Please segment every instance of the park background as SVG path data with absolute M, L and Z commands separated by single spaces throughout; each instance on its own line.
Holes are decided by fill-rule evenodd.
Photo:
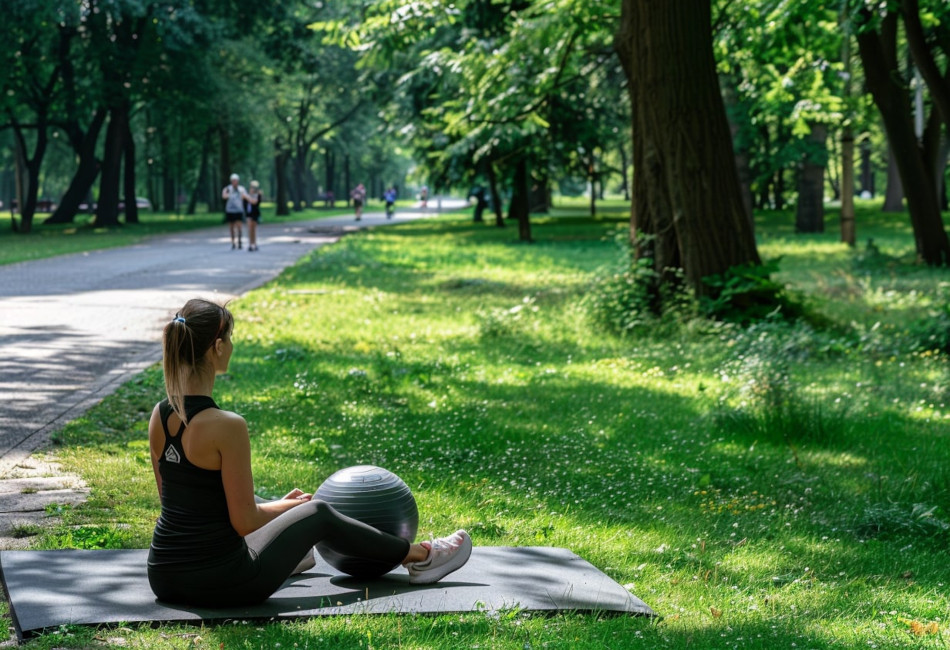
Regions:
M 661 615 L 653 620 L 569 614 L 544 619 L 512 612 L 427 618 L 358 619 L 210 628 L 64 629 L 33 642 L 38 647 L 645 647 L 944 647 L 948 640 L 947 362 L 950 345 L 945 218 L 950 90 L 950 8 L 940 1 L 521 1 L 284 3 L 12 0 L 5 8 L 0 140 L 1 260 L 6 263 L 133 241 L 149 233 L 221 223 L 220 190 L 232 170 L 263 182 L 267 219 L 317 218 L 347 204 L 349 188 L 364 181 L 376 206 L 384 186 L 397 185 L 404 204 L 418 204 L 417 191 L 486 196 L 482 223 L 468 213 L 353 236 L 308 256 L 281 278 L 235 302 L 237 352 L 220 397 L 251 423 L 259 489 L 273 496 L 289 483 L 310 484 L 344 465 L 367 461 L 393 469 L 411 485 L 425 512 L 448 513 L 423 525 L 437 531 L 461 518 L 479 544 L 547 544 L 570 547 L 636 593 Z M 157 507 L 144 444 L 145 415 L 162 391 L 159 371 L 152 368 L 57 435 L 55 454 L 93 487 L 89 503 L 57 512 L 61 523 L 20 531 L 40 548 L 144 547 Z

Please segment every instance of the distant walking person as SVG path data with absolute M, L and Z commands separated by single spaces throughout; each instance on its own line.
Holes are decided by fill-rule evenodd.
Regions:
M 246 209 L 248 221 L 249 241 L 249 246 L 248 251 L 253 252 L 258 250 L 256 235 L 256 230 L 261 218 L 261 209 L 262 194 L 260 190 L 258 181 L 252 180 L 250 184 L 250 188 L 246 200 Z
M 239 175 L 233 172 L 230 177 L 230 183 L 222 191 L 222 197 L 225 201 L 225 217 L 229 227 L 232 249 L 242 249 L 242 225 L 244 218 L 244 202 L 248 196 L 244 187 L 239 184 Z
M 421 189 L 420 194 L 421 208 L 426 209 L 427 207 L 428 195 L 429 191 L 427 186 L 423 186 Z
M 355 213 L 355 220 L 360 222 L 364 204 L 366 200 L 366 190 L 363 184 L 361 183 L 351 191 L 351 197 L 353 202 Z
M 394 213 L 394 205 L 397 195 L 397 193 L 394 187 L 390 187 L 384 191 L 385 209 L 387 219 L 391 219 Z

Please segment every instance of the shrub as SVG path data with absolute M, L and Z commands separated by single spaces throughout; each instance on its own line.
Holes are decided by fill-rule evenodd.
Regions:
M 708 276 L 702 280 L 710 292 L 700 298 L 700 307 L 706 316 L 719 320 L 743 323 L 750 323 L 777 316 L 791 321 L 804 316 L 804 310 L 801 304 L 790 296 L 783 285 L 772 279 L 771 275 L 778 270 L 778 259 L 765 264 L 745 264 L 732 267 L 720 275 Z

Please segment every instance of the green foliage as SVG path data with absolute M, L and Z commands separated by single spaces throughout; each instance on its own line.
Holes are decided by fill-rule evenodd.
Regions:
M 710 291 L 699 299 L 702 312 L 709 317 L 732 322 L 749 323 L 776 316 L 786 319 L 795 319 L 801 317 L 804 312 L 800 304 L 790 297 L 785 287 L 771 277 L 778 269 L 779 259 L 760 265 L 749 264 L 733 267 L 723 274 L 704 278 L 704 282 Z
M 950 283 L 942 282 L 938 286 L 937 290 L 923 316 L 914 320 L 909 324 L 907 337 L 911 342 L 910 346 L 911 351 L 935 351 L 950 355 Z

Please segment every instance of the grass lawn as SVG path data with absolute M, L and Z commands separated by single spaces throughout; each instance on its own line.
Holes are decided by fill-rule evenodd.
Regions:
M 596 326 L 584 306 L 588 295 L 604 290 L 594 280 L 622 257 L 615 240 L 627 225 L 623 207 L 591 218 L 566 207 L 534 222 L 535 244 L 518 244 L 514 230 L 475 225 L 463 214 L 358 233 L 312 253 L 277 279 L 231 303 L 237 322 L 231 371 L 218 382 L 218 402 L 245 415 L 251 430 L 257 488 L 263 496 L 278 496 L 294 486 L 311 489 L 340 467 L 370 462 L 397 472 L 411 487 L 420 506 L 420 537 L 465 526 L 477 545 L 550 545 L 571 548 L 647 602 L 660 616 L 654 620 L 574 614 L 539 616 L 513 611 L 445 616 L 342 617 L 291 623 L 179 627 L 64 628 L 29 643 L 30 648 L 114 647 L 213 648 L 834 648 L 945 647 L 950 644 L 950 562 L 950 463 L 947 356 L 928 349 L 925 326 L 948 275 L 914 265 L 907 215 L 880 215 L 875 206 L 862 205 L 857 224 L 862 243 L 855 251 L 837 243 L 835 214 L 825 235 L 796 236 L 790 231 L 791 214 L 760 215 L 757 226 L 762 256 L 780 260 L 780 277 L 828 321 L 824 328 L 768 322 L 748 329 L 699 321 L 663 322 L 620 337 Z M 93 487 L 85 506 L 62 509 L 63 525 L 37 532 L 35 548 L 145 548 L 159 507 L 148 459 L 145 421 L 163 389 L 159 367 L 145 372 L 57 434 L 56 456 Z
M 149 236 L 208 227 L 224 226 L 222 213 L 200 212 L 194 215 L 178 215 L 162 212 L 153 212 L 141 210 L 139 214 L 140 223 L 109 228 L 93 228 L 91 215 L 79 215 L 73 224 L 42 225 L 42 220 L 50 215 L 37 214 L 31 233 L 19 234 L 12 231 L 10 213 L 0 213 L 0 265 L 106 248 L 131 245 Z M 305 220 L 351 213 L 352 209 L 340 208 L 329 210 L 310 209 L 300 212 L 294 212 L 288 217 L 273 217 L 273 205 L 263 204 L 263 223 Z M 382 210 L 382 204 L 376 205 L 370 201 L 369 211 Z

